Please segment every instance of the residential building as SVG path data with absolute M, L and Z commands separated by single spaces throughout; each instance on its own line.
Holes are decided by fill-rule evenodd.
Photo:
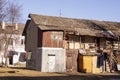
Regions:
M 22 33 L 24 28 L 24 24 L 19 24 L 15 23 L 17 24 L 13 24 L 2 22 L 0 24 L 0 62 L 1 64 L 5 64 L 6 59 L 7 61 L 7 66 L 14 65 L 16 65 L 20 63 L 24 63 L 25 65 L 25 60 L 23 60 L 24 58 L 22 57 L 25 57 L 25 48 L 24 41 L 25 43 L 25 38 L 23 35 L 22 37 Z M 7 58 L 7 59 L 5 58 L 6 56 Z
M 28 53 L 29 58 L 27 61 L 27 68 L 32 69 L 40 70 L 42 72 L 56 72 L 75 71 L 90 72 L 94 73 L 100 72 L 101 68 L 97 66 L 99 62 L 97 62 L 99 52 L 100 54 L 101 52 L 103 56 L 107 55 L 112 56 L 108 58 L 110 59 L 108 60 L 112 60 L 113 49 L 114 51 L 113 45 L 114 43 L 118 45 L 119 41 L 120 34 L 119 36 L 120 30 L 120 23 L 118 22 L 101 21 L 93 20 L 80 19 L 68 18 L 59 17 L 51 16 L 40 15 L 34 14 L 29 14 L 29 18 L 25 26 L 23 33 L 24 36 L 25 34 L 25 49 Z M 111 65 L 108 61 L 107 62 L 107 58 L 103 58 L 105 59 L 102 61 L 106 62 L 101 66 L 104 66 L 104 70 L 101 71 L 107 71 L 108 69 L 112 70 Z M 84 65 L 87 64 L 86 61 L 88 61 L 91 60 L 89 65 L 88 66 Z M 117 50 L 118 52 L 119 50 L 119 46 L 117 46 Z M 87 56 L 88 56 L 87 59 L 86 56 Z M 88 57 L 89 57 L 90 57 L 89 60 Z M 107 64 L 108 66 L 108 67 L 106 66 Z M 91 66 L 90 68 L 88 67 Z

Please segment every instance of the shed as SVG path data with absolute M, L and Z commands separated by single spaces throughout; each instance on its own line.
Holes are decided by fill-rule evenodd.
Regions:
M 100 73 L 100 68 L 97 68 L 97 55 L 89 55 L 91 54 L 87 55 L 83 55 L 79 54 L 79 64 L 80 62 L 79 67 L 79 71 L 87 73 Z
M 38 70 L 42 72 L 66 72 L 66 62 L 65 64 L 66 60 L 65 50 L 61 48 L 40 48 L 37 50 L 36 59 L 36 70 Z

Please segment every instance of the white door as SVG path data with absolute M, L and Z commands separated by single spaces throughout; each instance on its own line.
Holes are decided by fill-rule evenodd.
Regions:
M 48 55 L 48 68 L 49 72 L 55 72 L 55 55 Z

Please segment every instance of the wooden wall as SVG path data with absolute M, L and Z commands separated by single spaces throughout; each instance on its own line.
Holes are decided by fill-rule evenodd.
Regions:
M 29 51 L 32 52 L 31 57 L 31 59 L 29 60 L 27 60 L 26 67 L 30 69 L 35 69 L 36 65 L 36 55 L 37 43 L 38 45 L 37 41 L 37 37 L 38 33 L 37 35 L 38 31 L 38 28 L 35 24 L 34 26 L 34 22 L 31 20 L 30 24 L 28 25 L 26 39 L 25 49 L 28 53 Z
M 43 35 L 43 30 L 42 32 L 39 28 L 38 30 L 38 42 L 37 46 L 40 47 L 42 47 L 42 43 Z
M 78 50 L 66 50 L 66 71 L 69 72 L 77 72 L 78 70 Z

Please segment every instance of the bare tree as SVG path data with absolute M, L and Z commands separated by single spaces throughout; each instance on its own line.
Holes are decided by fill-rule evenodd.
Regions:
M 6 11 L 7 1 L 5 0 L 0 0 L 0 22 L 4 20 L 6 16 Z
M 8 20 L 7 24 L 9 21 L 11 24 L 11 26 L 15 25 L 13 23 L 19 22 L 19 21 L 22 16 L 21 12 L 22 6 L 17 3 L 11 2 L 6 1 L 8 0 L 0 0 L 0 22 L 2 22 L 4 20 Z M 3 47 L 4 49 L 4 53 L 5 63 L 5 67 L 7 67 L 7 57 L 8 59 L 7 53 L 9 45 L 10 40 L 13 36 L 15 33 L 16 35 L 17 29 L 13 28 L 15 29 L 10 28 L 12 29 L 7 29 L 6 24 L 4 29 L 1 29 L 0 33 L 1 31 L 0 36 L 0 44 L 5 44 L 1 46 L 3 46 L 2 48 L 0 45 L 0 51 Z M 10 30 L 9 34 L 8 31 L 8 30 Z M 0 26 L 2 26 L 1 24 Z
M 7 17 L 8 21 L 12 23 L 12 24 L 19 21 L 22 15 L 21 13 L 22 7 L 22 6 L 17 3 L 9 2 L 7 10 Z
M 8 63 L 8 49 L 10 46 L 11 45 L 11 48 L 13 45 L 11 45 L 11 43 L 10 43 L 12 41 L 13 42 L 13 39 L 15 39 L 14 35 L 17 35 L 19 32 L 17 28 L 17 25 L 14 24 L 11 25 L 11 24 L 8 24 L 8 23 L 5 24 L 4 22 L 5 25 L 3 26 L 3 24 L 2 24 L 2 30 L 1 31 L 2 31 L 1 35 L 0 35 L 0 43 L 1 45 L 0 45 L 0 52 L 3 52 L 3 56 L 1 56 L 3 60 L 3 58 L 5 59 L 5 67 L 7 67 L 8 65 L 7 63 Z M 4 26 L 5 28 L 3 28 Z M 13 44 L 13 43 L 12 43 Z M 2 61 L 3 62 L 3 61 Z M 3 66 L 3 65 L 2 66 Z

